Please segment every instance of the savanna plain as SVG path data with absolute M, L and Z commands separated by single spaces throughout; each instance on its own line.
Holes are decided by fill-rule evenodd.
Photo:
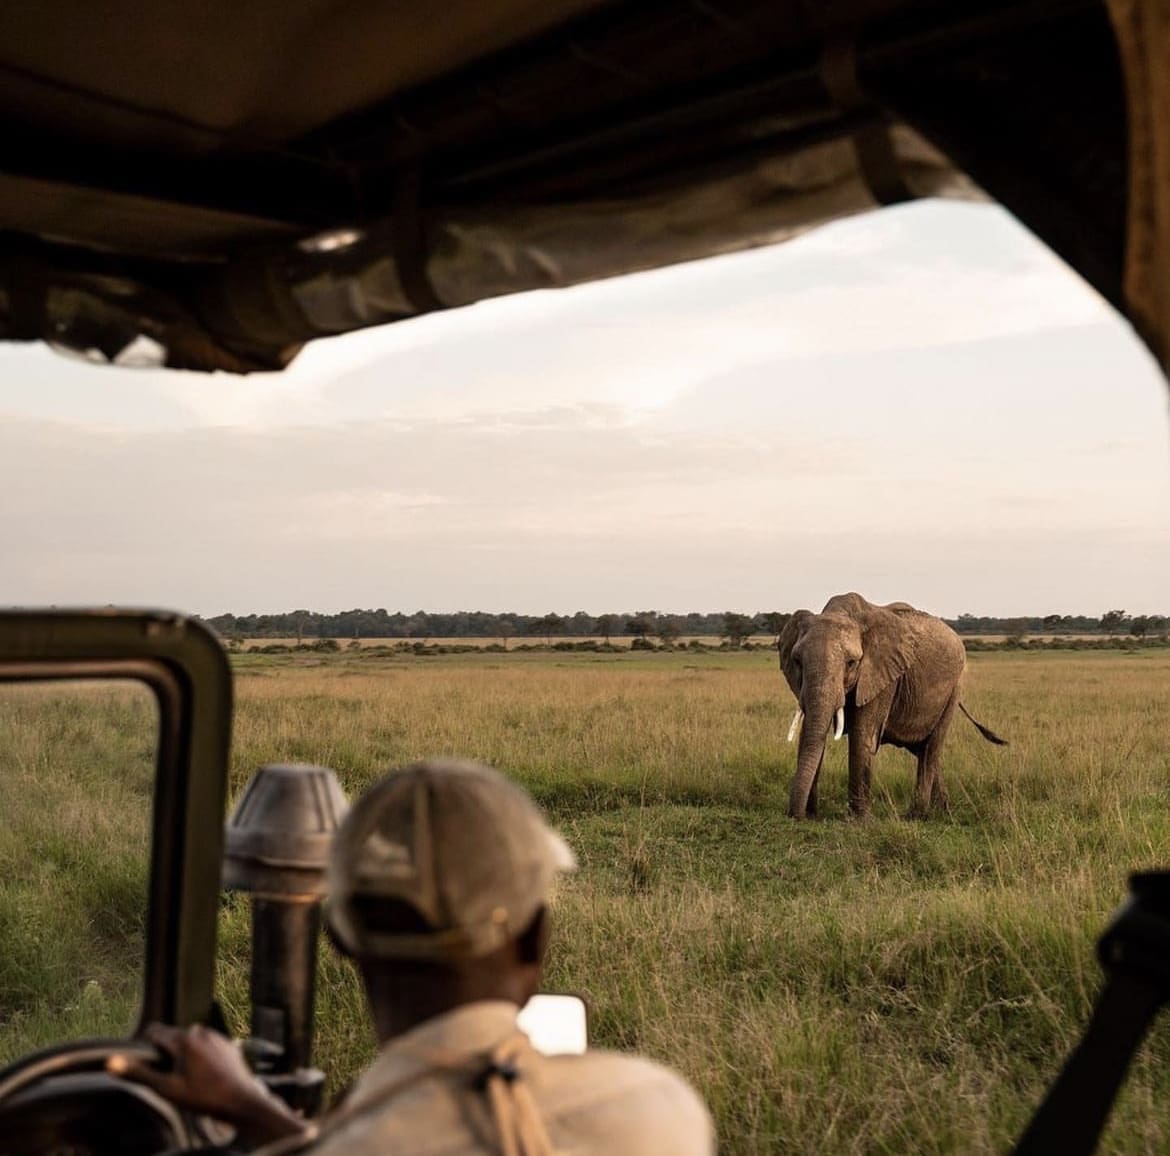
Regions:
M 953 809 L 924 821 L 907 820 L 914 761 L 885 748 L 876 760 L 874 815 L 862 823 L 846 819 L 845 742 L 831 747 L 821 781 L 821 819 L 795 825 L 784 816 L 794 750 L 783 742 L 794 705 L 771 652 L 395 655 L 357 650 L 318 655 L 236 654 L 237 710 L 232 762 L 233 798 L 260 763 L 303 760 L 332 766 L 353 795 L 388 767 L 433 754 L 471 755 L 510 771 L 534 793 L 577 851 L 581 869 L 558 888 L 548 988 L 585 995 L 595 1044 L 647 1052 L 685 1072 L 711 1103 L 724 1153 L 990 1153 L 1007 1151 L 1083 1028 L 1101 979 L 1093 948 L 1132 871 L 1170 864 L 1170 651 L 972 654 L 964 702 L 1012 745 L 996 749 L 958 718 L 942 761 Z M 0 688 L 0 1062 L 60 1038 L 123 1033 L 133 1026 L 139 982 L 154 718 L 146 692 L 122 686 Z M 1160 1025 L 1139 1056 L 1101 1149 L 1116 1153 L 1164 1152 L 1170 1144 L 1170 1033 Z M 316 1060 L 338 1089 L 373 1055 L 358 986 L 349 967 L 321 949 Z M 234 1031 L 247 1030 L 248 909 L 243 897 L 226 895 L 221 913 L 219 994 Z

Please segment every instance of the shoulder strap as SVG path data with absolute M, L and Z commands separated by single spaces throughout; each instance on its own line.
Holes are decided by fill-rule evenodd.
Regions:
M 357 1120 L 385 1108 L 405 1090 L 437 1075 L 466 1072 L 470 1086 L 487 1097 L 502 1156 L 557 1156 L 534 1099 L 523 1078 L 522 1056 L 534 1054 L 527 1036 L 517 1028 L 490 1050 L 471 1055 L 424 1048 L 405 1049 L 407 1053 L 423 1061 L 419 1068 L 402 1076 L 357 1105 L 343 1105 L 325 1119 L 319 1127 L 311 1127 L 302 1134 L 265 1147 L 261 1150 L 262 1156 L 291 1156 Z

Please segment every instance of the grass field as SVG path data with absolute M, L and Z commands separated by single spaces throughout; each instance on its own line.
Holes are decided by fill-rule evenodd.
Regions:
M 582 869 L 559 889 L 548 987 L 588 997 L 595 1043 L 639 1049 L 682 1069 L 712 1104 L 725 1153 L 1005 1152 L 1081 1030 L 1100 979 L 1092 948 L 1132 869 L 1170 862 L 1170 653 L 973 654 L 965 700 L 976 716 L 1012 741 L 995 749 L 960 718 L 943 761 L 953 813 L 921 822 L 906 821 L 914 763 L 905 753 L 883 750 L 875 764 L 875 815 L 863 824 L 845 819 L 845 743 L 831 749 L 821 785 L 822 820 L 796 825 L 783 817 L 794 749 L 782 743 L 793 705 L 769 653 L 390 656 L 336 655 L 237 655 L 238 703 L 232 791 L 263 761 L 305 760 L 332 765 L 351 794 L 388 766 L 430 754 L 468 754 L 510 770 L 535 793 L 578 852 Z M 119 834 L 147 804 L 149 708 L 117 688 L 64 707 L 55 692 L 2 693 L 0 734 L 37 736 L 3 743 L 0 758 L 0 1060 L 63 1035 L 125 1030 L 132 1018 L 140 929 L 132 901 L 141 886 L 142 842 Z M 1102 1151 L 1161 1152 L 1170 1144 L 1170 1035 L 1160 1027 L 1135 1066 Z M 323 951 L 318 1062 L 341 1084 L 372 1054 L 358 990 L 347 968 Z M 235 1029 L 246 1026 L 247 908 L 231 898 L 223 912 L 221 994 Z M 109 756 L 81 757 L 82 740 L 106 740 Z M 34 785 L 51 803 L 47 813 L 27 802 Z M 67 777 L 80 777 L 74 802 L 64 801 Z

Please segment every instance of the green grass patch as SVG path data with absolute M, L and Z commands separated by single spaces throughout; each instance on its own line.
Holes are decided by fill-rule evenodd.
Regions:
M 123 1035 L 134 1025 L 139 1005 L 143 958 L 149 819 L 157 722 L 154 701 L 144 687 L 109 684 L 6 686 L 0 689 L 0 962 L 0 1062 L 47 1043 L 87 1035 Z
M 831 747 L 821 782 L 821 820 L 795 825 L 784 814 L 795 752 L 783 740 L 793 705 L 769 652 L 374 654 L 342 651 L 336 654 L 239 654 L 233 793 L 260 763 L 298 759 L 334 766 L 348 792 L 358 793 L 386 768 L 432 754 L 472 755 L 509 770 L 533 791 L 578 852 L 582 869 L 558 888 L 548 985 L 589 999 L 595 1043 L 647 1052 L 685 1072 L 712 1104 L 725 1153 L 1005 1152 L 1081 1031 L 1100 981 L 1093 947 L 1132 870 L 1165 864 L 1170 855 L 1170 752 L 1161 723 L 1170 707 L 1170 656 L 1164 652 L 1003 652 L 972 654 L 965 703 L 1012 745 L 990 746 L 960 717 L 942 760 L 953 811 L 921 822 L 906 821 L 915 768 L 910 756 L 886 749 L 876 759 L 874 817 L 859 823 L 846 818 L 845 743 Z M 51 796 L 48 820 L 6 815 L 0 846 L 0 1049 L 7 1056 L 64 1036 L 124 1028 L 135 1012 L 141 925 L 134 902 L 145 851 L 122 835 L 128 807 L 145 808 L 150 764 L 114 702 L 81 711 L 47 711 L 15 764 Z M 1102 1149 L 1108 1153 L 1162 1151 L 1170 1141 L 1170 1036 L 1159 1026 L 1135 1067 Z M 361 993 L 349 966 L 321 952 L 318 1061 L 341 1087 L 373 1054 Z M 238 896 L 225 898 L 221 923 L 219 995 L 235 1029 L 247 1026 L 248 906 Z M 85 759 L 53 793 L 64 752 L 104 738 L 112 753 Z

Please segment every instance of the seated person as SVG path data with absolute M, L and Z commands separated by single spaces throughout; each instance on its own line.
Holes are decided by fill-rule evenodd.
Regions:
M 705 1156 L 715 1150 L 711 1118 L 697 1093 L 676 1074 L 642 1058 L 591 1050 L 582 1055 L 548 1057 L 536 1052 L 517 1026 L 518 1011 L 538 989 L 548 936 L 547 900 L 556 875 L 576 865 L 569 847 L 547 826 L 529 795 L 491 768 L 468 762 L 426 761 L 389 774 L 357 801 L 336 835 L 329 865 L 327 911 L 331 939 L 360 969 L 380 1052 L 342 1105 L 315 1124 L 301 1119 L 253 1078 L 233 1044 L 208 1029 L 152 1025 L 147 1037 L 175 1058 L 174 1072 L 161 1072 L 116 1056 L 110 1069 L 145 1083 L 180 1106 L 233 1124 L 245 1145 L 272 1144 L 271 1153 L 309 1149 L 317 1156 L 371 1153 L 528 1156 L 568 1155 Z

